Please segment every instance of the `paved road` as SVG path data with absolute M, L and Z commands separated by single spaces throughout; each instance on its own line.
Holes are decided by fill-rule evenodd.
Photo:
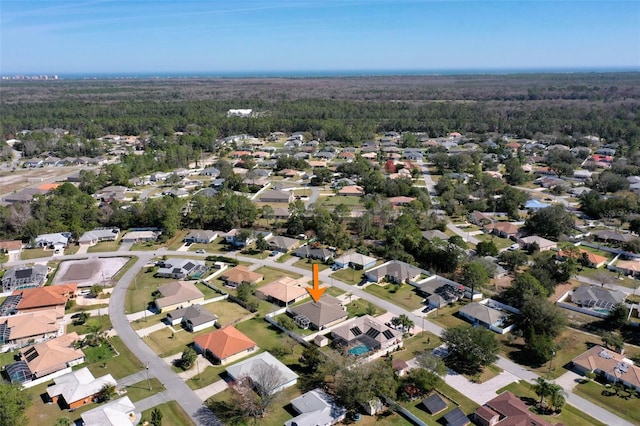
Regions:
M 139 270 L 155 255 L 151 252 L 141 251 L 128 253 L 139 258 L 117 283 L 110 298 L 109 313 L 113 327 L 126 345 L 148 367 L 151 375 L 158 378 L 165 387 L 169 399 L 175 399 L 196 423 L 202 425 L 217 425 L 221 424 L 209 410 L 203 407 L 200 399 L 170 367 L 145 344 L 131 327 L 124 311 L 126 290 Z M 326 285 L 330 284 L 356 296 L 372 302 L 396 316 L 405 314 L 424 329 L 437 335 L 441 334 L 443 328 L 429 321 L 426 317 L 406 310 L 386 300 L 378 298 L 359 287 L 348 284 L 330 277 L 333 271 L 327 269 L 320 272 L 321 281 Z M 568 395 L 567 402 L 606 424 L 625 426 L 632 425 L 614 414 L 597 406 L 574 394 L 566 388 Z M 520 379 L 531 381 L 537 378 L 536 374 L 503 357 L 498 357 L 497 365 Z M 263 259 L 249 258 L 235 254 L 236 259 L 258 264 L 279 267 L 271 258 Z M 107 252 L 76 256 L 65 256 L 65 259 L 95 257 L 106 257 L 122 255 L 122 252 Z M 310 275 L 310 271 L 287 264 L 287 269 L 306 276 Z M 157 250 L 164 255 L 181 254 L 181 252 L 172 252 L 165 250 Z M 199 254 L 192 253 L 192 257 L 205 257 L 210 254 Z M 21 262 L 34 262 L 30 260 Z

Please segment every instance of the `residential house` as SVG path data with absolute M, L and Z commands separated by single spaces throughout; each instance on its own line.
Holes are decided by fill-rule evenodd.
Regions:
M 18 348 L 37 342 L 41 342 L 61 336 L 64 332 L 64 327 L 57 315 L 55 309 L 49 309 L 17 315 L 13 315 L 5 317 L 0 317 L 0 338 L 1 352 Z
M 161 232 L 157 230 L 133 230 L 126 233 L 121 239 L 122 243 L 134 243 L 143 242 L 156 241 L 159 236 Z
M 292 191 L 270 190 L 263 192 L 260 196 L 259 202 L 270 203 L 291 203 L 294 199 L 294 195 Z
M 189 259 L 180 259 L 176 258 L 174 259 L 170 259 L 163 261 L 155 276 L 166 278 L 183 279 L 189 278 L 188 277 L 199 273 L 201 275 L 208 270 L 208 269 L 204 261 Z
M 618 353 L 602 347 L 597 344 L 572 360 L 572 364 L 577 371 L 584 373 L 589 372 L 593 372 L 604 378 L 609 382 L 620 383 L 626 386 L 634 388 L 636 391 L 640 391 L 640 367 L 634 364 L 622 355 Z
M 616 270 L 622 271 L 625 274 L 631 276 L 636 276 L 640 275 L 640 261 L 636 260 L 619 260 L 615 265 Z
M 6 253 L 9 257 L 13 256 L 17 256 L 21 253 L 23 245 L 21 240 L 4 240 L 0 242 L 0 253 Z
M 37 247 L 54 248 L 54 249 L 65 248 L 68 244 L 71 234 L 66 232 L 62 233 L 58 233 L 44 234 L 38 235 L 35 239 L 35 243 Z
M 39 379 L 59 371 L 75 366 L 84 362 L 84 353 L 79 349 L 74 349 L 74 343 L 81 339 L 75 331 L 44 342 L 22 349 L 19 354 L 20 360 L 6 367 L 7 374 L 12 383 L 24 383 Z
M 429 241 L 434 240 L 432 239 L 437 238 L 443 241 L 448 241 L 450 237 L 450 236 L 441 231 L 440 231 L 436 229 L 432 230 L 424 231 L 421 233 L 423 237 Z
M 502 238 L 508 238 L 515 239 L 518 237 L 520 230 L 520 226 L 514 223 L 508 222 L 493 222 L 495 223 L 486 224 L 483 229 L 484 232 L 496 235 Z
M 228 326 L 197 337 L 194 340 L 194 345 L 197 352 L 201 353 L 215 364 L 224 365 L 238 360 L 258 350 L 256 343 L 232 326 Z
M 495 309 L 487 304 L 473 302 L 463 307 L 458 311 L 459 315 L 468 320 L 475 326 L 480 325 L 486 328 L 492 329 L 496 328 L 502 328 L 504 323 L 508 319 L 508 314 L 504 311 Z
M 362 346 L 363 345 L 373 351 L 384 350 L 402 342 L 402 332 L 388 326 L 369 315 L 365 315 L 356 318 L 347 324 L 336 328 L 331 331 L 331 335 L 338 344 L 348 347 Z
M 525 249 L 529 249 L 531 245 L 537 244 L 537 245 L 541 253 L 542 252 L 557 249 L 557 243 L 549 240 L 542 237 L 536 236 L 529 236 L 518 239 L 518 243 Z
M 256 241 L 256 236 L 259 234 L 263 235 L 264 239 L 267 240 L 273 236 L 272 232 L 264 231 L 251 231 L 248 235 L 243 235 L 242 230 L 237 229 L 233 229 L 225 234 L 225 241 L 230 244 L 234 246 L 239 248 L 247 246 L 251 244 Z
M 58 403 L 61 398 L 61 405 L 70 409 L 75 409 L 95 401 L 99 395 L 102 388 L 107 385 L 117 386 L 117 383 L 111 374 L 95 378 L 88 368 L 85 367 L 61 376 L 54 379 L 54 384 L 46 388 L 47 393 L 54 403 Z
M 284 220 L 288 219 L 291 215 L 289 208 L 277 207 L 273 209 L 273 213 L 271 217 L 271 218 L 276 219 L 284 219 Z
M 207 230 L 193 230 L 182 240 L 186 243 L 194 243 L 207 244 L 211 243 L 217 239 L 219 235 L 219 231 Z
M 298 415 L 292 419 L 285 422 L 284 426 L 328 426 L 333 425 L 345 419 L 347 411 L 344 407 L 338 405 L 335 401 L 333 397 L 322 390 L 317 388 L 291 400 L 291 406 Z
M 284 276 L 268 284 L 263 286 L 256 290 L 256 295 L 279 305 L 287 306 L 290 304 L 295 303 L 308 297 L 307 286 L 303 286 L 301 282 L 290 277 Z
M 128 188 L 124 186 L 110 186 L 103 188 L 96 192 L 94 196 L 97 199 L 106 202 L 113 201 L 111 200 L 123 201 L 126 197 L 125 193 L 127 192 Z
M 578 249 L 577 251 L 573 252 L 565 250 L 559 250 L 556 256 L 562 260 L 571 257 L 582 262 L 588 266 L 592 268 L 599 268 L 603 266 L 608 262 L 608 258 L 586 250 L 584 249 Z
M 337 195 L 342 196 L 363 196 L 364 194 L 364 190 L 361 186 L 355 185 L 348 185 L 350 186 L 345 186 L 339 189 Z
M 78 242 L 80 245 L 84 245 L 91 246 L 95 245 L 99 242 L 106 241 L 114 241 L 117 239 L 121 229 L 115 228 L 97 228 L 93 230 L 85 232 L 79 239 Z
M 533 199 L 526 201 L 526 202 L 524 206 L 525 209 L 530 210 L 538 210 L 550 207 L 550 204 L 540 202 L 540 201 Z
M 419 268 L 397 260 L 392 260 L 366 272 L 366 276 L 369 281 L 378 283 L 384 279 L 393 283 L 399 284 L 409 280 L 416 280 L 423 272 L 423 270 Z
M 11 204 L 27 204 L 33 201 L 34 196 L 43 194 L 45 192 L 35 188 L 26 188 L 8 195 L 3 199 L 6 203 Z
M 441 308 L 453 303 L 463 298 L 467 289 L 466 287 L 456 282 L 437 275 L 436 275 L 423 281 L 418 284 L 414 284 L 419 293 L 423 294 L 426 298 L 426 304 L 433 308 Z
M 237 363 L 225 369 L 227 373 L 233 381 L 239 381 L 249 379 L 254 383 L 258 382 L 261 376 L 270 373 L 279 379 L 271 393 L 273 394 L 296 384 L 298 375 L 268 352 L 262 352 L 262 353 L 243 361 Z
M 64 317 L 65 306 L 69 299 L 74 297 L 77 291 L 77 284 L 62 284 L 49 286 L 15 290 L 5 301 L 11 299 L 15 304 L 15 313 L 21 314 L 38 311 L 47 311 L 51 309 L 55 310 L 58 319 Z
M 468 220 L 469 222 L 478 226 L 483 226 L 487 224 L 491 223 L 495 220 L 492 217 L 486 214 L 476 210 L 476 211 L 471 212 L 468 216 Z
M 317 248 L 307 245 L 295 249 L 293 253 L 296 257 L 315 259 L 326 262 L 333 257 L 334 253 L 327 249 L 321 248 Z
M 251 271 L 247 266 L 239 265 L 223 273 L 220 277 L 224 282 L 225 280 L 225 285 L 232 287 L 236 287 L 242 283 L 255 284 L 263 280 L 264 276 L 259 273 Z
M 354 251 L 352 252 L 346 253 L 339 257 L 335 259 L 334 263 L 334 267 L 342 269 L 349 267 L 359 270 L 366 270 L 376 265 L 377 259 L 372 257 L 361 254 Z
M 199 175 L 203 176 L 207 176 L 211 177 L 216 178 L 220 175 L 220 170 L 214 167 L 207 167 L 200 171 Z
M 303 328 L 309 328 L 320 330 L 330 327 L 347 319 L 348 314 L 340 301 L 334 297 L 325 294 L 316 302 L 310 302 L 287 309 L 288 313 L 293 316 L 297 324 Z
M 189 332 L 197 332 L 206 328 L 213 327 L 216 322 L 218 317 L 216 315 L 212 314 L 200 305 L 194 304 L 187 307 L 174 310 L 167 313 L 167 321 L 172 325 L 182 324 Z
M 391 197 L 386 200 L 394 207 L 400 207 L 409 205 L 412 202 L 416 200 L 416 198 L 414 197 L 399 196 L 395 197 Z
M 277 172 L 278 175 L 283 176 L 287 178 L 294 178 L 300 175 L 301 172 L 298 171 L 294 169 L 284 169 Z
M 609 309 L 615 305 L 624 302 L 626 298 L 626 294 L 618 290 L 610 290 L 605 288 L 594 286 L 580 286 L 571 292 L 571 302 L 579 306 L 591 308 L 594 307 L 606 309 Z
M 475 423 L 481 426 L 553 426 L 552 423 L 548 422 L 539 416 L 530 411 L 528 406 L 519 398 L 509 391 L 505 391 L 489 401 L 475 411 L 474 417 Z
M 177 281 L 172 283 L 164 284 L 157 289 L 161 296 L 155 300 L 155 305 L 158 312 L 170 311 L 190 305 L 204 302 L 204 294 L 196 287 L 194 283 L 185 281 Z
M 601 230 L 597 231 L 593 231 L 591 235 L 597 240 L 608 242 L 619 243 L 625 243 L 630 241 L 636 238 L 632 234 L 624 233 L 619 233 L 614 231 L 608 230 Z
M 286 253 L 297 248 L 300 244 L 300 240 L 292 238 L 281 236 L 273 236 L 267 240 L 270 249 L 276 251 Z
M 48 267 L 45 265 L 36 264 L 31 266 L 13 266 L 8 268 L 2 278 L 2 292 L 10 292 L 19 289 L 37 287 L 44 285 L 48 272 Z
M 117 399 L 95 408 L 81 414 L 82 422 L 83 426 L 128 426 L 136 423 L 135 405 L 127 396 Z

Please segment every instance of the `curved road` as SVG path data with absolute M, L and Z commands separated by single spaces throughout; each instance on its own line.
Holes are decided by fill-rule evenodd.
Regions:
M 142 267 L 157 254 L 149 251 L 136 251 L 134 252 L 109 252 L 64 256 L 64 260 L 120 256 L 137 256 L 138 260 L 123 275 L 116 284 L 110 299 L 109 312 L 113 327 L 126 345 L 140 360 L 143 364 L 148 366 L 150 374 L 159 379 L 172 399 L 177 401 L 196 424 L 216 426 L 221 424 L 214 414 L 203 406 L 201 401 L 196 395 L 160 357 L 147 346 L 131 327 L 124 311 L 126 292 L 134 277 Z M 428 331 L 440 336 L 443 329 L 423 316 L 406 310 L 388 301 L 366 292 L 360 287 L 348 284 L 330 277 L 332 269 L 325 269 L 319 275 L 325 286 L 329 284 L 376 304 L 396 316 L 406 314 L 416 325 L 420 325 Z M 582 411 L 607 424 L 621 426 L 631 426 L 633 425 L 610 412 L 572 393 L 570 389 L 565 388 L 568 395 L 567 401 Z M 538 375 L 503 357 L 499 357 L 496 363 L 499 367 L 511 373 L 520 379 L 531 381 L 536 379 Z M 262 266 L 271 266 L 280 267 L 310 277 L 310 271 L 290 265 L 281 265 L 273 262 L 272 258 L 258 259 L 235 255 L 235 258 Z M 185 252 L 161 250 L 156 251 L 163 255 L 179 255 L 184 256 Z M 209 255 L 229 255 L 229 253 L 213 253 L 199 254 L 188 252 L 191 257 L 205 257 Z M 13 262 L 13 264 L 33 263 L 34 259 L 25 261 Z

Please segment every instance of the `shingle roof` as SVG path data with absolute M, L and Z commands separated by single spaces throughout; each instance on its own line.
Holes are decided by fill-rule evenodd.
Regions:
M 232 326 L 228 326 L 223 328 L 198 337 L 194 339 L 195 343 L 202 348 L 208 350 L 215 355 L 218 359 L 223 360 L 229 357 L 257 346 L 255 342 Z
M 176 319 L 180 318 L 184 321 L 188 321 L 195 327 L 209 322 L 214 321 L 218 318 L 216 315 L 212 314 L 203 308 L 199 305 L 191 305 L 185 308 L 177 309 L 167 314 L 167 316 L 173 318 L 171 319 Z
M 284 303 L 289 303 L 307 294 L 308 294 L 306 288 L 301 285 L 298 280 L 295 280 L 289 277 L 281 277 L 275 281 L 259 288 L 257 291 L 265 296 L 278 300 Z
M 84 426 L 128 426 L 132 424 L 131 418 L 129 417 L 128 413 L 135 411 L 135 406 L 128 396 L 126 396 L 112 401 L 100 406 L 86 412 L 81 415 Z
M 173 305 L 204 297 L 204 295 L 193 283 L 184 281 L 178 281 L 159 286 L 158 291 L 164 296 L 155 300 L 155 304 L 160 308 L 167 306 Z
M 347 318 L 347 312 L 343 309 L 339 300 L 331 296 L 325 295 L 317 302 L 310 302 L 290 308 L 295 315 L 301 315 L 309 319 L 317 328 L 333 322 L 341 318 Z
M 98 393 L 107 384 L 116 386 L 116 381 L 110 374 L 97 378 L 94 377 L 87 367 L 83 368 L 61 376 L 54 379 L 55 384 L 48 387 L 46 392 L 52 397 L 61 395 L 68 404 L 90 397 Z
M 262 274 L 251 271 L 247 267 L 243 265 L 239 265 L 224 273 L 221 276 L 222 279 L 233 283 L 240 283 L 245 282 L 252 283 L 260 280 L 264 277 Z
M 537 426 L 552 426 L 552 424 L 533 413 L 529 411 L 529 407 L 510 391 L 506 391 L 486 403 L 485 407 L 475 413 L 483 416 L 488 415 L 492 416 L 494 412 L 500 414 L 503 418 L 496 425 L 505 426 L 527 426 L 535 424 Z
M 582 304 L 589 304 L 589 302 L 606 302 L 614 305 L 623 302 L 627 298 L 625 294 L 618 290 L 609 290 L 604 288 L 593 286 L 580 286 L 574 290 L 571 299 L 573 303 Z
M 480 303 L 474 302 L 467 305 L 460 309 L 460 312 L 465 314 L 470 317 L 474 318 L 483 323 L 487 324 L 492 325 L 496 323 L 506 316 L 503 312 L 502 312 Z
M 593 371 L 600 370 L 614 376 L 619 379 L 640 389 L 640 367 L 627 363 L 622 355 L 597 345 L 577 356 L 571 361 L 575 364 L 589 371 Z
M 280 386 L 297 379 L 298 375 L 268 352 L 262 352 L 262 353 L 228 367 L 226 370 L 229 375 L 236 380 L 245 377 L 251 377 L 263 366 L 275 367 L 281 375 Z
M 9 330 L 9 341 L 41 335 L 49 334 L 58 332 L 60 328 L 57 318 L 56 309 L 47 309 L 47 310 L 31 312 L 23 314 L 0 318 L 0 324 Z
M 52 368 L 59 366 L 64 369 L 65 364 L 78 359 L 84 358 L 84 354 L 81 349 L 73 349 L 73 343 L 80 339 L 76 331 L 26 348 L 24 348 L 20 351 L 21 358 L 26 360 L 31 372 L 37 376 L 50 373 Z

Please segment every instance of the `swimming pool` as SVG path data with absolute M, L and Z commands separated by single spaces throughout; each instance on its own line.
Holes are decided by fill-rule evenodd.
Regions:
M 610 314 L 610 310 L 602 308 L 596 308 L 591 310 L 600 313 L 609 315 Z
M 373 349 L 363 344 L 360 344 L 362 345 L 356 346 L 348 350 L 349 355 L 359 356 L 369 352 Z

